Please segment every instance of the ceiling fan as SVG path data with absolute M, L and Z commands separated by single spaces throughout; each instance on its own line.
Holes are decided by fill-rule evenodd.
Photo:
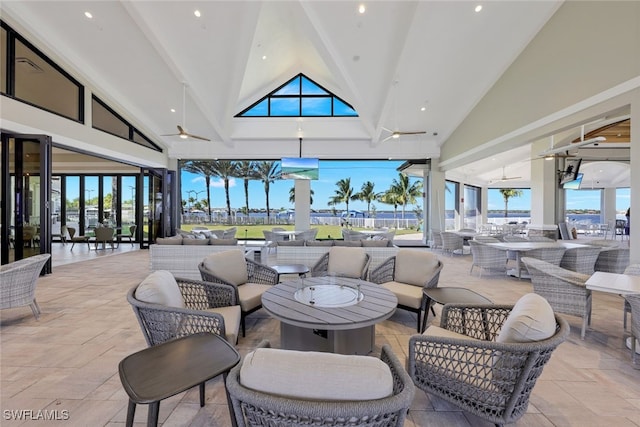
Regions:
M 522 179 L 522 177 L 521 176 L 507 177 L 505 172 L 505 168 L 503 165 L 503 173 L 501 178 L 492 180 L 491 182 L 502 182 L 511 180 Z
M 411 135 L 426 134 L 426 131 L 393 131 L 389 129 L 382 127 L 382 129 L 390 133 L 390 135 L 381 141 L 385 142 L 390 139 L 396 139 L 400 138 L 401 135 Z
M 397 89 L 399 81 L 395 79 L 393 83 L 394 92 L 394 96 L 393 103 L 395 119 L 395 130 L 387 129 L 389 128 L 382 127 L 382 129 L 390 133 L 390 135 L 383 139 L 381 142 L 385 142 L 391 139 L 399 139 L 403 135 L 413 135 L 426 134 L 426 131 L 402 131 L 398 130 L 397 119 Z
M 186 129 L 186 85 L 187 84 L 183 83 L 183 106 L 182 113 L 183 111 L 182 126 L 177 124 L 177 128 L 180 133 L 174 134 L 165 134 L 160 136 L 178 136 L 183 139 L 194 138 L 192 139 L 197 139 L 205 141 L 210 141 L 210 139 L 200 136 L 188 133 Z

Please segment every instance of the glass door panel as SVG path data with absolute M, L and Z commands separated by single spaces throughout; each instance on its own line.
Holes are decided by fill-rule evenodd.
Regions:
M 51 253 L 51 239 L 53 214 L 51 196 L 51 138 L 44 135 L 27 135 L 2 133 L 2 219 L 1 260 L 2 264 L 43 253 Z M 45 272 L 51 272 L 51 261 L 44 268 Z

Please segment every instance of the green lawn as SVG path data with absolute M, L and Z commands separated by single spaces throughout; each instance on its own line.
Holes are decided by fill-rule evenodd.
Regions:
M 263 229 L 269 231 L 275 226 L 273 225 L 238 225 L 236 236 L 239 239 L 264 239 Z M 341 226 L 321 225 L 315 225 L 311 228 L 318 228 L 317 239 L 338 239 L 342 238 Z M 229 225 L 204 225 L 213 230 L 226 229 L 232 227 Z M 396 235 L 417 233 L 415 230 L 407 229 L 397 230 Z M 190 230 L 197 225 L 187 224 L 182 224 L 181 229 L 186 230 Z M 285 229 L 286 230 L 293 230 L 296 228 L 292 225 L 282 225 L 278 224 L 277 226 Z M 363 229 L 353 228 L 353 230 L 365 230 Z

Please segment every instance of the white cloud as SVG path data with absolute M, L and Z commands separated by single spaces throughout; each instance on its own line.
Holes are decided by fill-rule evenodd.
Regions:
M 210 187 L 217 188 L 224 188 L 224 180 L 220 178 L 216 179 L 212 179 L 210 185 Z M 235 178 L 230 178 L 229 181 L 229 187 L 232 188 L 236 186 L 236 182 Z

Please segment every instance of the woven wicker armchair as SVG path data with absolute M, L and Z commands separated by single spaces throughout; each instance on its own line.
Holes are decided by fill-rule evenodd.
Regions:
M 585 274 L 593 274 L 596 262 L 601 251 L 601 247 L 594 247 L 590 246 L 588 247 L 580 247 L 567 249 L 564 253 L 561 260 L 560 265 L 563 268 Z
M 241 325 L 243 338 L 246 334 L 246 325 L 245 318 L 249 314 L 262 308 L 261 295 L 278 282 L 278 273 L 274 269 L 244 257 L 241 250 L 232 250 L 209 254 L 198 266 L 203 281 L 230 285 L 236 289 L 236 299 L 241 307 L 242 312 Z
M 595 271 L 599 271 L 617 273 L 623 273 L 625 269 L 630 263 L 630 249 L 626 248 L 616 248 L 612 249 L 602 249 L 598 257 L 595 266 Z
M 443 252 L 448 252 L 452 256 L 456 251 L 460 251 L 459 253 L 464 255 L 464 239 L 460 236 L 452 232 L 443 232 L 440 233 L 442 240 L 442 248 Z
M 491 269 L 498 270 L 504 273 L 506 271 L 507 257 L 505 251 L 486 245 L 479 241 L 473 240 L 468 241 L 473 259 L 470 272 L 472 273 L 474 267 L 479 267 L 483 269 L 480 272 L 480 277 L 482 277 L 482 271 L 486 269 Z
M 629 305 L 631 312 L 631 336 L 628 338 L 630 342 L 630 346 L 632 354 L 632 362 L 635 368 L 637 366 L 636 362 L 637 356 L 637 344 L 640 339 L 640 294 L 635 294 L 631 295 L 627 295 L 625 301 Z
M 395 294 L 398 299 L 398 307 L 417 314 L 417 331 L 421 331 L 421 314 L 423 310 L 427 316 L 426 299 L 422 291 L 425 288 L 433 288 L 437 287 L 443 264 L 435 255 L 429 252 L 406 249 L 400 249 L 396 256 L 390 257 L 369 273 L 369 281 L 381 285 Z M 435 317 L 435 312 L 431 308 Z
M 432 249 L 442 249 L 443 243 L 441 233 L 439 230 L 432 230 L 433 244 Z
M 30 306 L 36 319 L 39 319 L 40 313 L 40 309 L 35 298 L 35 292 L 37 280 L 44 266 L 51 256 L 50 254 L 40 254 L 0 266 L 0 309 L 5 309 L 17 307 Z
M 311 276 L 326 276 L 332 274 L 339 276 L 364 279 L 367 278 L 371 257 L 362 247 L 343 247 L 337 246 L 330 248 L 329 252 L 323 254 L 311 269 Z
M 521 260 L 529 271 L 534 292 L 544 297 L 548 301 L 555 312 L 581 317 L 583 321 L 581 331 L 581 338 L 584 339 L 586 330 L 591 321 L 592 299 L 591 290 L 587 289 L 585 284 L 590 275 L 578 273 L 538 259 L 523 257 Z
M 127 300 L 131 305 L 138 320 L 147 344 L 153 346 L 174 339 L 202 332 L 209 332 L 225 338 L 232 344 L 236 344 L 239 326 L 239 307 L 237 306 L 235 290 L 232 286 L 185 279 L 175 278 L 185 307 L 179 307 L 142 301 L 136 294 L 139 284 L 130 289 L 127 295 Z
M 566 321 L 556 315 L 556 333 L 548 339 L 525 343 L 501 343 L 495 342 L 503 324 L 511 312 L 512 306 L 500 305 L 485 305 L 473 306 L 458 304 L 448 304 L 443 307 L 440 328 L 470 337 L 464 339 L 457 337 L 413 335 L 409 342 L 408 371 L 416 386 L 426 392 L 453 404 L 470 413 L 498 425 L 515 422 L 526 412 L 532 389 L 555 348 L 564 341 L 569 333 L 569 327 Z
M 402 427 L 415 394 L 415 390 L 410 378 L 400 361 L 388 345 L 383 345 L 380 358 L 390 369 L 393 382 L 393 390 L 391 395 L 385 398 L 366 400 L 317 400 L 286 397 L 255 390 L 244 386 L 241 381 L 242 362 L 232 369 L 227 378 L 226 385 L 232 404 L 232 418 L 234 415 L 238 427 L 255 426 L 285 427 L 308 426 L 321 426 L 325 427 L 340 426 L 385 427 Z M 270 348 L 268 341 L 264 341 L 259 344 L 258 348 Z M 362 358 L 372 356 L 350 356 Z

